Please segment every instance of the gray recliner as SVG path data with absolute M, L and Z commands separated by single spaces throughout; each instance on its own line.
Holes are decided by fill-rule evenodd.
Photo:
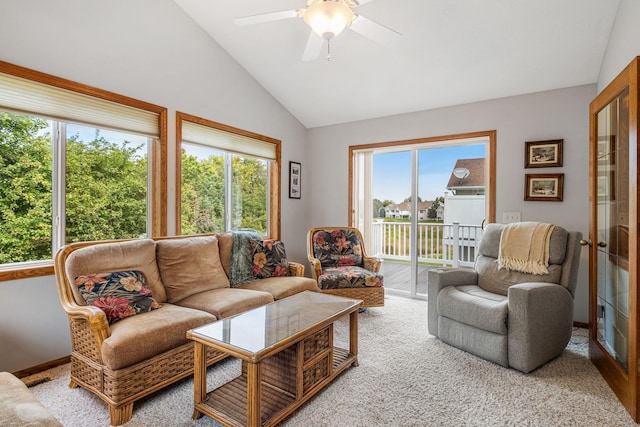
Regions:
M 582 237 L 581 232 L 569 232 L 563 228 L 556 226 L 550 236 L 548 274 L 536 275 L 498 268 L 497 261 L 504 224 L 488 224 L 484 231 L 474 269 L 454 268 L 433 269 L 428 272 L 428 332 L 444 342 L 495 363 L 528 373 L 561 354 L 571 338 L 573 322 L 573 300 L 576 287 L 579 261 L 579 241 Z

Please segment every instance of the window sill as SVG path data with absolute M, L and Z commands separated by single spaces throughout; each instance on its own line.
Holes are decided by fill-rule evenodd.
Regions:
M 42 261 L 30 263 L 11 264 L 0 266 L 0 282 L 3 281 L 15 280 L 38 277 L 50 275 L 54 274 L 53 260 L 48 260 L 46 261 Z

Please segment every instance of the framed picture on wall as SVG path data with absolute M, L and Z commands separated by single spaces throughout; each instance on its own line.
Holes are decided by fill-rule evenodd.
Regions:
M 524 201 L 563 201 L 563 186 L 564 174 L 525 174 L 525 192 Z
M 563 165 L 563 139 L 557 139 L 559 140 L 533 141 L 525 142 L 525 168 L 559 167 Z
M 297 199 L 301 199 L 301 163 L 289 161 L 289 198 Z

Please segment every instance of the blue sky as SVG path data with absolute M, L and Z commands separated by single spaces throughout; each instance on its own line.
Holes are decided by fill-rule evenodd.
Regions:
M 99 132 L 100 136 L 111 142 L 119 144 L 123 143 L 125 141 L 129 141 L 134 146 L 138 146 L 142 144 L 147 144 L 148 137 L 136 135 L 119 131 L 114 131 L 107 129 L 100 129 Z M 78 135 L 80 139 L 85 142 L 94 141 L 96 134 L 96 128 L 91 126 L 87 126 L 70 123 L 67 123 L 67 137 L 70 137 L 74 135 Z
M 418 195 L 424 200 L 433 200 L 437 197 L 443 196 L 451 173 L 457 159 L 485 157 L 485 144 L 473 144 L 475 145 L 453 146 L 418 150 L 419 177 L 418 188 Z M 373 155 L 373 197 L 382 200 L 390 200 L 396 203 L 400 203 L 411 194 L 411 151 L 406 151 Z M 100 135 L 110 141 L 120 143 L 124 140 L 130 141 L 135 146 L 142 145 L 142 150 L 146 149 L 147 138 L 115 131 L 101 129 Z M 95 137 L 96 128 L 73 124 L 68 124 L 68 136 L 78 134 L 83 141 L 92 141 Z M 191 155 L 195 155 L 199 158 L 206 158 L 215 153 L 208 147 L 200 147 L 190 144 L 183 145 Z
M 480 158 L 485 157 L 485 144 L 474 144 L 476 145 L 444 147 L 418 151 L 418 167 L 419 171 L 418 194 L 423 200 L 433 200 L 437 197 L 443 196 L 450 176 L 457 159 L 474 158 Z M 373 197 L 382 201 L 390 200 L 398 204 L 411 195 L 411 151 L 393 153 L 373 154 Z

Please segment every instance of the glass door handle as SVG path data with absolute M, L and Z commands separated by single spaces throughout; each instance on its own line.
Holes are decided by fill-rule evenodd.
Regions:
M 607 247 L 607 242 L 601 241 L 599 242 L 598 242 L 597 246 L 603 248 Z
M 590 239 L 584 240 L 586 239 L 582 239 L 578 242 L 583 246 L 587 246 L 591 247 L 592 245 L 592 241 Z

